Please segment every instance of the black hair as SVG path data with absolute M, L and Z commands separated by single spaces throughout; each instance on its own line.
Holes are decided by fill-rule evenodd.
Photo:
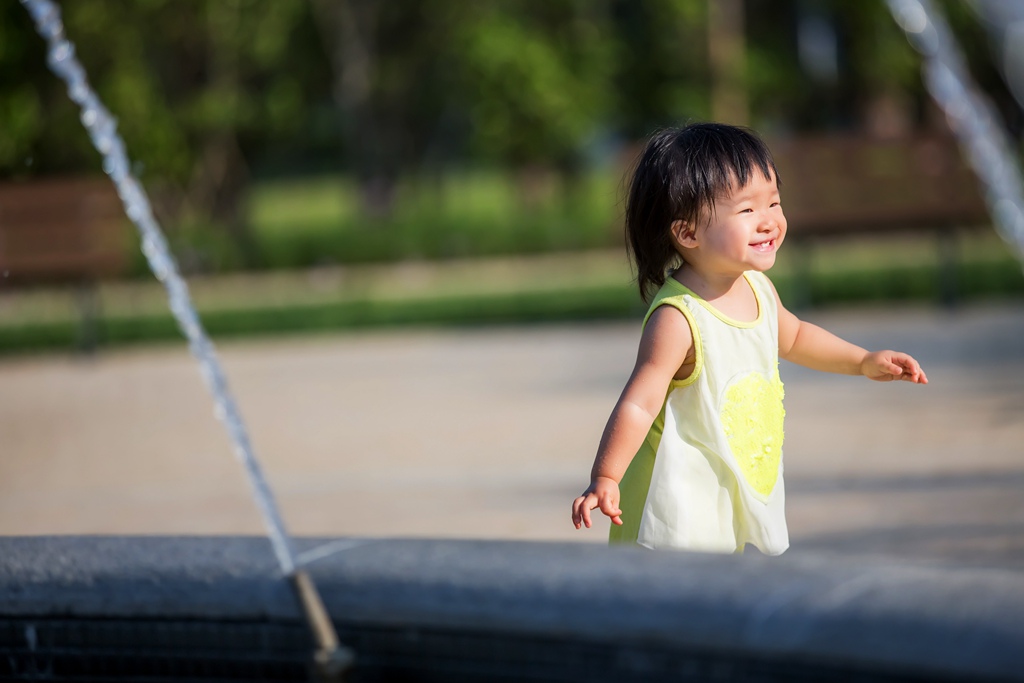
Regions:
M 683 127 L 660 130 L 650 138 L 635 165 L 627 197 L 625 223 L 629 249 L 637 270 L 637 281 L 643 301 L 648 301 L 665 282 L 667 269 L 680 260 L 669 229 L 675 219 L 695 224 L 702 212 L 713 213 L 715 200 L 729 192 L 734 179 L 744 187 L 757 169 L 769 180 L 774 176 L 780 187 L 781 182 L 772 156 L 765 143 L 750 129 L 717 123 L 695 123 Z

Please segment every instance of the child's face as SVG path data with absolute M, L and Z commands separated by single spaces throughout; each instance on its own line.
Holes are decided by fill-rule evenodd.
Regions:
M 781 207 L 779 190 L 774 176 L 769 179 L 756 171 L 746 185 L 738 188 L 735 182 L 726 196 L 716 199 L 713 213 L 702 216 L 695 230 L 687 231 L 693 237 L 678 239 L 684 260 L 696 267 L 706 269 L 709 273 L 737 275 L 748 270 L 765 271 L 774 265 L 777 252 L 786 235 L 787 223 Z

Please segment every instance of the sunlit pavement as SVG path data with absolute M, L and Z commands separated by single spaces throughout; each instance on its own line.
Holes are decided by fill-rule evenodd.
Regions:
M 607 522 L 576 532 L 569 521 L 570 500 L 584 488 L 602 426 L 633 363 L 638 323 L 375 333 L 232 342 L 220 345 L 219 352 L 290 531 L 299 535 L 474 537 L 604 542 Z M 864 346 L 908 350 L 924 364 L 932 384 L 923 387 L 817 374 L 783 363 L 787 395 L 786 484 L 793 553 L 808 552 L 905 557 L 953 564 L 1024 569 L 1024 302 L 945 309 L 913 309 L 812 312 L 807 317 Z M 183 344 L 104 352 L 92 358 L 53 355 L 0 361 L 0 534 L 260 534 L 263 527 L 244 477 L 197 370 Z

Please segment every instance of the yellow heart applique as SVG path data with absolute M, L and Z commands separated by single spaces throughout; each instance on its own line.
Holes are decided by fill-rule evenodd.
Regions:
M 777 370 L 770 380 L 758 372 L 751 372 L 729 386 L 725 393 L 721 414 L 721 420 L 728 442 L 746 480 L 757 493 L 766 498 L 773 490 L 778 478 L 784 432 L 783 385 Z

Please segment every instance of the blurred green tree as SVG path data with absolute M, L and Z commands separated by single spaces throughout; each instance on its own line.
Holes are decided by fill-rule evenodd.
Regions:
M 471 121 L 470 140 L 476 155 L 518 167 L 552 164 L 572 169 L 586 140 L 604 123 L 611 109 L 613 64 L 616 42 L 611 34 L 607 4 L 585 0 L 553 0 L 542 3 L 522 1 L 497 3 L 473 3 L 459 13 L 452 55 L 459 69 L 459 84 Z
M 583 146 L 609 116 L 615 40 L 611 39 L 606 3 L 583 0 L 553 0 L 543 3 L 517 0 L 483 3 L 453 3 L 442 0 L 414 0 L 399 5 L 362 0 L 310 0 L 334 74 L 332 92 L 339 116 L 339 129 L 363 190 L 364 204 L 371 213 L 388 213 L 398 176 L 452 159 L 457 153 L 482 161 L 529 171 L 526 176 L 536 179 L 538 167 L 552 167 L 566 174 L 578 167 Z
M 641 138 L 657 127 L 707 117 L 712 113 L 708 0 L 491 0 L 487 2 L 343 0 L 94 0 L 79 2 L 62 2 L 68 34 L 102 99 L 120 120 L 121 130 L 165 224 L 209 223 L 244 252 L 248 238 L 243 201 L 253 173 L 287 173 L 309 168 L 340 170 L 358 179 L 364 209 L 370 217 L 389 214 L 400 180 L 434 178 L 453 166 L 484 164 L 511 170 L 527 204 L 544 198 L 554 186 L 570 189 L 581 167 L 622 143 Z M 931 116 L 918 70 L 918 60 L 880 0 L 743 0 L 747 64 L 740 75 L 753 125 L 767 133 L 920 126 Z M 42 44 L 19 2 L 0 2 L 0 177 L 98 171 L 98 163 L 59 81 L 47 70 Z M 957 0 L 941 2 L 982 84 L 1024 126 L 993 65 L 986 38 L 967 6 Z
M 459 142 L 450 130 L 455 90 L 449 47 L 454 29 L 449 20 L 458 16 L 444 0 L 412 0 L 401 3 L 382 3 L 371 0 L 310 0 L 312 15 L 331 73 L 330 95 L 334 105 L 334 126 L 345 155 L 343 167 L 358 179 L 364 210 L 372 216 L 385 216 L 390 212 L 399 178 L 451 157 Z
M 614 33 L 617 52 L 613 78 L 614 98 L 611 125 L 627 139 L 639 139 L 649 134 L 655 127 L 709 117 L 710 111 L 710 75 L 708 67 L 707 20 L 707 0 L 648 0 L 644 2 L 617 0 L 612 7 Z
M 304 114 L 317 94 L 320 56 L 302 35 L 311 31 L 301 3 L 266 0 L 142 0 L 130 3 L 114 2 L 62 3 L 66 29 L 98 95 L 119 120 L 119 127 L 139 172 L 145 176 L 159 212 L 172 220 L 204 220 L 227 229 L 240 244 L 245 244 L 245 220 L 239 211 L 248 181 L 249 156 L 264 139 L 292 135 L 303 127 Z M 96 157 L 75 118 L 77 113 L 57 79 L 47 71 L 42 42 L 35 34 L 25 10 L 17 3 L 0 4 L 0 128 L 12 132 L 0 144 L 0 174 L 17 175 L 29 172 L 79 172 L 97 168 Z

